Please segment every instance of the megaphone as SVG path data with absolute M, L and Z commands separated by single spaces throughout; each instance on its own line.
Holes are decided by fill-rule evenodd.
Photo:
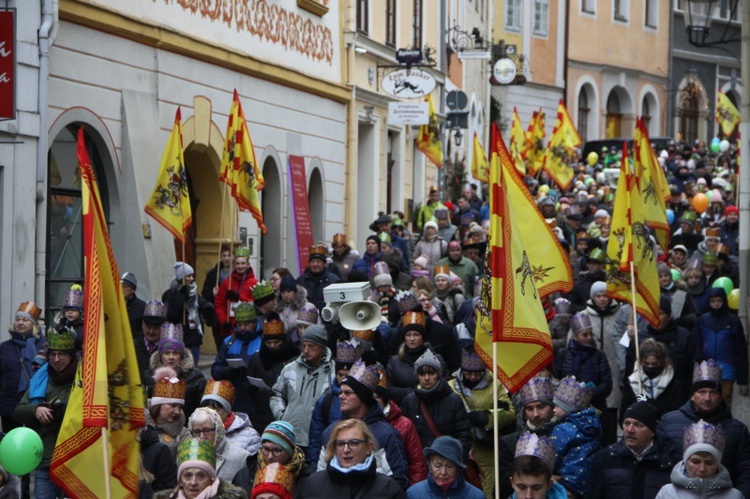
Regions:
M 329 285 L 324 288 L 323 292 L 326 305 L 321 311 L 321 319 L 325 322 L 334 322 L 339 321 L 339 310 L 345 303 L 349 302 L 364 301 L 370 294 L 370 286 L 369 282 L 360 282 L 356 283 L 338 283 Z
M 354 301 L 343 304 L 339 309 L 339 317 L 341 325 L 350 331 L 361 330 L 371 330 L 377 327 L 381 321 L 381 307 L 377 304 L 373 302 L 364 300 L 365 301 Z

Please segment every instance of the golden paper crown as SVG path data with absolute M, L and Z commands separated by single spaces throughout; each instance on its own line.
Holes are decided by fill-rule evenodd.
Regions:
M 424 312 L 418 311 L 408 311 L 403 314 L 401 323 L 404 330 L 415 330 L 424 332 L 426 324 L 426 316 Z
M 352 330 L 352 336 L 361 340 L 371 343 L 374 341 L 375 335 L 375 330 Z
M 155 374 L 155 380 L 151 405 L 155 406 L 168 403 L 172 403 L 184 405 L 184 401 L 186 392 L 186 382 L 177 378 L 173 369 L 169 368 L 159 368 Z
M 265 339 L 273 339 L 269 337 L 282 337 L 285 333 L 285 328 L 284 324 L 281 320 L 273 319 L 266 322 L 263 327 L 263 334 Z
M 333 236 L 333 244 L 342 244 L 346 245 L 347 243 L 346 239 L 346 235 L 341 233 L 338 233 Z
M 207 382 L 203 395 L 211 395 L 219 397 L 227 401 L 231 406 L 234 402 L 235 396 L 235 390 L 234 386 L 230 381 L 224 380 L 214 380 L 212 379 Z

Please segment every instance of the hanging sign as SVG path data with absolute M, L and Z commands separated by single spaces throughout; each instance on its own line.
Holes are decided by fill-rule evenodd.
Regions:
M 5 10 L 0 12 L 0 119 L 15 119 L 15 55 L 14 51 L 15 47 L 15 10 Z
M 406 99 L 419 98 L 423 98 L 430 94 L 434 89 L 436 85 L 436 80 L 429 72 L 413 68 L 411 69 L 400 69 L 386 74 L 381 81 L 381 89 L 385 92 L 395 97 Z

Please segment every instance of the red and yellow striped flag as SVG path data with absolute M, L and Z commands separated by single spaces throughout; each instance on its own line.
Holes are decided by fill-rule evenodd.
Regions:
M 514 107 L 513 119 L 510 137 L 510 154 L 517 169 L 522 175 L 526 175 L 526 165 L 521 151 L 525 141 L 525 134 L 523 130 L 520 118 L 516 108 Z
M 132 335 L 115 259 L 110 244 L 105 216 L 101 203 L 93 168 L 86 150 L 83 127 L 78 132 L 78 159 L 83 179 L 82 200 L 85 271 L 84 281 L 86 320 L 84 324 L 84 349 L 57 440 L 50 468 L 50 476 L 71 498 L 106 498 L 106 481 L 110 484 L 112 497 L 133 498 L 138 496 L 140 456 L 140 445 L 135 436 L 144 425 L 145 394 L 142 388 Z M 106 470 L 102 459 L 103 446 L 108 444 L 110 470 Z M 103 441 L 103 429 L 108 439 Z
M 635 178 L 638 183 L 641 200 L 648 227 L 654 230 L 660 246 L 665 250 L 669 248 L 670 228 L 666 214 L 666 201 L 671 195 L 664 171 L 659 163 L 656 155 L 651 146 L 647 129 L 643 121 L 640 117 L 636 123 L 634 138 L 634 170 Z
M 184 158 L 181 117 L 181 111 L 179 106 L 176 113 L 173 127 L 162 155 L 158 177 L 151 197 L 145 207 L 145 212 L 170 231 L 176 239 L 184 243 L 186 233 L 192 223 L 192 214 Z
M 241 211 L 249 211 L 256 221 L 263 234 L 267 233 L 263 218 L 258 192 L 264 189 L 264 178 L 260 167 L 256 159 L 253 146 L 238 94 L 235 88 L 229 117 L 226 135 L 226 143 L 221 166 L 220 179 L 230 185 L 232 193 Z
M 497 363 L 498 378 L 509 391 L 515 392 L 552 359 L 552 343 L 539 292 L 535 280 L 534 269 L 520 228 L 520 218 L 524 215 L 513 210 L 508 192 L 507 178 L 503 173 L 515 168 L 497 127 L 493 122 L 491 132 L 490 185 L 490 222 L 488 268 L 485 272 L 481 303 L 477 313 L 476 350 L 485 363 L 491 367 L 493 362 Z M 493 342 L 498 342 L 498 357 L 493 359 L 492 350 Z
M 719 91 L 717 98 L 716 121 L 721 127 L 723 134 L 728 137 L 732 135 L 741 121 L 741 114 L 726 94 L 721 91 Z
M 440 131 L 439 126 L 435 112 L 431 95 L 429 95 L 424 99 L 428 103 L 429 111 L 429 123 L 425 125 L 420 126 L 416 147 L 424 154 L 440 169 L 443 164 L 443 148 L 440 136 Z
M 569 115 L 562 99 L 559 100 L 556 123 L 544 154 L 544 168 L 550 176 L 561 188 L 563 192 L 567 191 L 575 176 L 571 163 L 575 148 L 582 144 L 582 140 Z
M 529 174 L 535 176 L 543 166 L 544 162 L 544 146 L 543 141 L 546 134 L 545 123 L 545 114 L 541 109 L 533 114 L 528 129 L 525 135 L 524 145 L 521 149 L 521 154 L 526 163 L 526 169 Z
M 489 182 L 489 168 L 485 153 L 483 149 L 480 141 L 476 132 L 475 131 L 473 141 L 473 150 L 471 171 L 473 177 L 477 180 L 484 182 Z
M 659 322 L 659 309 L 660 289 L 656 264 L 656 255 L 648 235 L 647 220 L 638 183 L 630 166 L 627 151 L 627 142 L 623 148 L 621 166 L 618 182 L 606 259 L 607 275 L 607 295 L 615 299 L 632 303 L 631 281 L 634 277 L 636 286 L 635 309 L 655 327 Z M 629 268 L 632 261 L 634 270 L 632 275 Z

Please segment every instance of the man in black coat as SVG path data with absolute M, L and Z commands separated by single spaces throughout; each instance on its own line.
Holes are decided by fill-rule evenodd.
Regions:
M 741 491 L 746 497 L 750 497 L 750 434 L 746 425 L 732 416 L 731 411 L 724 401 L 721 394 L 722 384 L 721 368 L 713 359 L 695 365 L 693 378 L 691 399 L 678 410 L 665 414 L 658 425 L 658 434 L 671 441 L 673 446 L 682 453 L 683 429 L 701 419 L 710 424 L 723 427 L 726 434 L 726 444 L 721 463 L 729 471 L 734 487 Z
M 150 359 L 152 354 L 158 350 L 158 343 L 160 338 L 161 328 L 166 319 L 166 308 L 162 301 L 156 300 L 151 300 L 146 303 L 143 315 L 140 331 L 134 335 L 134 343 L 138 365 L 142 380 L 152 376 L 150 369 Z
M 137 284 L 137 279 L 134 273 L 126 272 L 121 277 L 121 283 L 132 334 L 136 334 L 140 329 L 146 302 L 136 296 Z
M 596 453 L 592 460 L 588 480 L 588 488 L 584 497 L 588 499 L 654 499 L 662 487 L 670 482 L 670 475 L 675 464 L 681 460 L 681 456 L 668 441 L 656 436 L 658 410 L 648 402 L 636 402 L 624 412 L 622 424 L 623 435 L 620 441 Z
M 341 278 L 335 274 L 327 270 L 326 266 L 327 256 L 327 247 L 323 244 L 311 246 L 308 261 L 308 266 L 302 274 L 297 278 L 297 284 L 306 289 L 308 300 L 320 311 L 326 305 L 323 293 L 323 289 L 329 285 L 340 282 Z

